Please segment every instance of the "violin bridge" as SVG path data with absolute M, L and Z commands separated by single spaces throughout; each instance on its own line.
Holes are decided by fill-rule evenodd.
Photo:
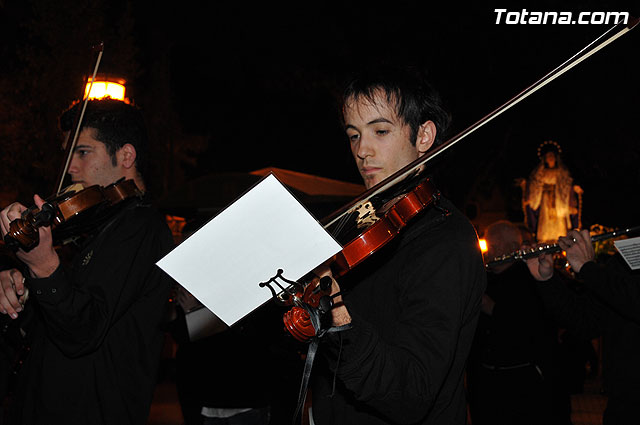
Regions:
M 82 183 L 74 183 L 70 185 L 61 190 L 61 192 L 57 195 L 70 194 L 77 193 L 85 189 Z
M 376 211 L 371 202 L 368 201 L 357 206 L 354 210 L 358 215 L 356 219 L 357 228 L 359 229 L 366 228 L 372 225 L 381 219 L 376 215 Z

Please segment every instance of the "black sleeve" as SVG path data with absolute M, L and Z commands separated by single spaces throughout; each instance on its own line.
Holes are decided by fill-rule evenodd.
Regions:
M 156 214 L 149 214 L 148 208 L 136 208 L 112 224 L 107 231 L 97 237 L 81 252 L 72 269 L 68 271 L 60 267 L 49 277 L 40 279 L 30 278 L 27 283 L 43 315 L 48 337 L 64 353 L 70 357 L 80 356 L 96 350 L 101 344 L 111 327 L 130 311 L 133 304 L 153 306 L 155 310 L 162 298 L 166 299 L 171 280 L 154 264 L 172 245 L 171 236 L 166 226 Z M 141 329 L 148 329 L 148 322 L 157 320 L 164 312 L 136 310 L 135 321 Z
M 623 261 L 623 260 L 616 256 L 609 261 L 605 266 L 590 262 L 584 264 L 578 276 L 593 293 L 605 304 L 617 313 L 626 318 L 640 324 L 640 275 L 633 273 Z

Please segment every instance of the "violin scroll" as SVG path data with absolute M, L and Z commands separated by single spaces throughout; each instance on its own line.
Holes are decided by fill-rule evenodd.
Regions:
M 12 221 L 8 232 L 4 238 L 5 244 L 10 248 L 15 251 L 21 247 L 25 250 L 29 250 L 39 243 L 39 237 L 38 228 L 41 226 L 47 226 L 51 224 L 56 214 L 55 208 L 52 204 L 48 202 L 44 204 L 40 210 L 34 213 L 28 210 L 28 212 L 23 218 Z
M 301 342 L 305 342 L 311 339 L 317 334 L 317 330 L 312 321 L 310 310 L 317 312 L 320 317 L 332 309 L 332 301 L 330 295 L 332 281 L 330 277 L 326 276 L 319 279 L 315 278 L 294 295 L 292 299 L 293 307 L 284 314 L 283 319 L 285 330 L 289 332 L 292 336 Z

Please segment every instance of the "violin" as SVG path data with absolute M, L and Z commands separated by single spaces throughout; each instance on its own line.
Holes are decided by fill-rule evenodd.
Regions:
M 21 248 L 26 252 L 39 244 L 39 235 L 38 228 L 42 226 L 51 226 L 53 231 L 80 214 L 90 211 L 99 207 L 109 207 L 114 206 L 124 200 L 136 196 L 141 198 L 142 194 L 133 180 L 122 180 L 105 187 L 95 185 L 85 188 L 77 184 L 70 187 L 63 194 L 46 201 L 40 209 L 34 207 L 24 211 L 22 217 L 11 222 L 9 230 L 3 239 L 7 246 L 14 250 Z
M 341 277 L 349 271 L 379 250 L 397 236 L 404 227 L 417 215 L 439 199 L 440 194 L 430 179 L 426 179 L 417 186 L 407 193 L 387 202 L 383 209 L 376 211 L 384 214 L 382 218 L 374 219 L 373 223 L 361 234 L 344 245 L 342 250 L 331 259 L 331 269 L 334 277 Z M 331 288 L 331 280 L 327 278 L 318 279 L 314 277 L 310 283 L 302 287 L 300 291 L 295 293 L 290 301 L 294 305 L 283 317 L 285 327 L 296 339 L 303 342 L 315 336 L 316 332 L 308 312 L 309 306 L 320 309 L 323 314 L 331 309 L 331 302 L 328 296 Z
M 353 234 L 352 229 L 357 229 L 357 234 L 344 245 L 342 251 L 330 260 L 332 270 L 337 278 L 359 264 L 389 242 L 406 226 L 408 222 L 437 201 L 439 194 L 429 179 L 421 177 L 426 163 L 507 110 L 636 26 L 640 20 L 632 17 L 627 24 L 618 23 L 580 51 L 514 97 L 459 133 L 366 191 L 356 199 L 331 215 L 323 221 L 325 229 L 339 241 L 344 240 L 344 227 L 349 228 L 347 234 Z M 291 286 L 275 297 L 280 304 L 292 306 L 291 310 L 284 314 L 283 321 L 286 329 L 299 341 L 305 342 L 316 336 L 319 330 L 317 321 L 313 316 L 325 314 L 331 307 L 330 286 L 320 284 L 319 279 L 308 276 L 302 283 L 294 282 Z M 383 205 L 379 210 L 374 204 Z

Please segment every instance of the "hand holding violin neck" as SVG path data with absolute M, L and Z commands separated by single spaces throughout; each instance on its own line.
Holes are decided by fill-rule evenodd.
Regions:
M 129 198 L 141 196 L 141 192 L 132 180 L 122 180 L 105 187 L 94 185 L 87 188 L 77 187 L 43 203 L 40 209 L 33 208 L 28 210 L 24 216 L 11 222 L 7 233 L 4 238 L 6 244 L 14 250 L 21 248 L 27 251 L 38 245 L 39 241 L 38 227 L 49 226 L 54 230 L 65 222 L 89 211 L 95 211 L 98 206 L 113 206 Z
M 28 251 L 39 244 L 39 235 L 38 228 L 42 226 L 50 226 L 53 222 L 56 216 L 55 208 L 52 204 L 48 203 L 43 204 L 41 209 L 35 212 L 28 210 L 27 214 L 22 218 L 14 220 L 10 224 L 9 230 L 4 237 L 4 241 L 12 250 L 16 251 L 21 247 L 24 251 Z

